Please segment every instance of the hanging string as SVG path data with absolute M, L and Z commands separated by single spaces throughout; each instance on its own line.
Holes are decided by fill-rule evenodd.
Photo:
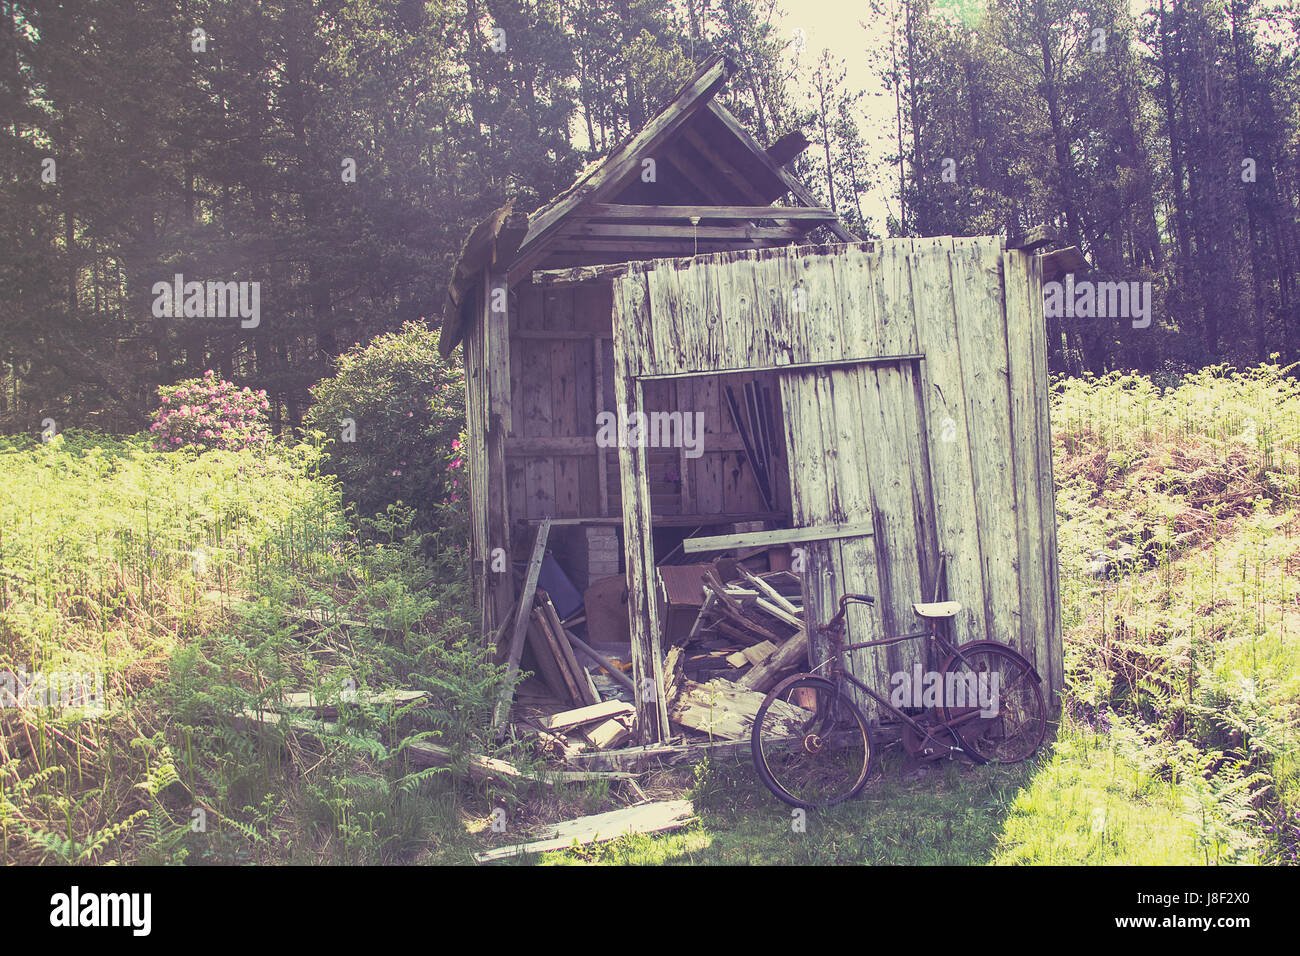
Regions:
M 693 227 L 693 255 L 698 257 L 698 230 L 700 219 L 702 217 L 694 216 L 688 217 Z

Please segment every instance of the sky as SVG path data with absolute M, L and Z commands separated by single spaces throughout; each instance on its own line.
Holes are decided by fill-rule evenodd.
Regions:
M 870 160 L 881 161 L 886 153 L 886 145 L 877 138 L 882 132 L 892 131 L 894 123 L 894 100 L 870 71 L 866 52 L 869 46 L 887 50 L 889 33 L 884 24 L 875 19 L 867 4 L 861 0 L 778 0 L 782 16 L 781 35 L 794 38 L 800 30 L 806 45 L 800 56 L 800 65 L 812 65 L 824 47 L 829 49 L 833 57 L 844 59 L 846 82 L 851 89 L 867 91 L 860 104 L 869 119 L 862 130 Z M 875 184 L 871 194 L 863 197 L 863 211 L 879 236 L 885 233 L 887 185 L 883 182 Z

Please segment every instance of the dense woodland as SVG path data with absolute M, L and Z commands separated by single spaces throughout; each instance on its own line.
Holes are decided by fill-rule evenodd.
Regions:
M 1157 0 L 1136 16 L 1119 0 L 879 0 L 845 7 L 845 30 L 858 33 L 877 85 L 861 91 L 846 84 L 843 64 L 800 43 L 794 11 L 767 0 L 141 0 L 127 4 L 7 0 L 0 9 L 0 427 L 35 432 L 44 420 L 132 431 L 146 420 L 157 387 L 214 368 L 222 377 L 270 392 L 273 427 L 300 426 L 314 385 L 344 349 L 420 317 L 437 326 L 449 267 L 471 225 L 511 196 L 526 210 L 542 204 L 641 123 L 709 56 L 725 52 L 737 66 L 727 104 L 765 145 L 798 127 L 813 141 L 795 168 L 860 236 L 1019 233 L 1042 222 L 1084 252 L 1101 276 L 1153 282 L 1156 320 L 1144 330 L 1113 319 L 1051 319 L 1058 371 L 1135 368 L 1170 376 L 1209 363 L 1300 359 L 1300 191 L 1299 12 L 1292 2 Z M 262 321 L 253 329 L 231 319 L 154 316 L 152 285 L 180 273 L 190 280 L 259 281 Z M 868 195 L 887 196 L 888 221 L 864 216 Z

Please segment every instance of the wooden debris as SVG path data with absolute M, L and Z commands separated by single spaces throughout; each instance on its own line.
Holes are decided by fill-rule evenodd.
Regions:
M 682 678 L 682 667 L 684 659 L 684 653 L 682 647 L 675 647 L 670 649 L 665 659 L 663 670 L 663 675 L 665 687 L 665 699 L 670 704 L 675 698 L 680 687 Z
M 538 592 L 537 598 L 543 621 L 557 650 L 558 659 L 573 677 L 577 700 L 587 704 L 594 704 L 600 701 L 589 676 L 578 662 L 565 630 L 562 625 L 553 605 L 545 592 Z
M 514 630 L 508 658 L 506 680 L 494 711 L 491 727 L 499 736 L 503 734 L 505 717 L 509 710 L 515 680 L 519 667 L 529 619 L 528 609 L 532 607 L 550 528 L 550 519 L 546 518 L 539 527 L 515 616 Z
M 555 697 L 562 701 L 580 703 L 576 685 L 566 668 L 562 668 L 558 659 L 559 651 L 544 622 L 541 610 L 534 608 L 531 614 L 528 629 L 528 645 L 540 676 Z
M 867 522 L 831 524 L 797 529 L 787 529 L 693 538 L 686 539 L 683 543 L 683 550 L 689 554 L 774 544 L 785 544 L 801 542 L 831 540 L 852 537 L 870 536 L 874 534 L 874 524 Z
M 743 658 L 750 664 L 756 665 L 760 664 L 769 658 L 772 654 L 778 650 L 778 646 L 770 641 L 764 641 L 759 644 L 748 647 L 740 652 Z
M 632 715 L 626 715 L 622 718 L 611 718 L 584 732 L 587 738 L 597 750 L 607 750 L 618 746 L 625 742 L 631 735 L 631 729 Z
M 322 717 L 337 717 L 340 703 L 362 706 L 370 705 L 374 707 L 391 706 L 398 707 L 431 700 L 431 695 L 428 691 L 410 690 L 387 690 L 375 693 L 360 689 L 353 691 L 345 690 L 332 699 L 324 697 L 320 692 L 307 691 L 286 693 L 282 699 L 282 707 L 294 710 L 310 710 Z
M 685 742 L 666 742 L 607 751 L 588 751 L 573 755 L 571 762 L 575 765 L 593 769 L 632 771 L 655 765 L 671 765 L 698 760 L 705 756 L 749 758 L 751 740 L 747 737 L 739 740 L 693 740 Z
M 623 714 L 630 715 L 636 713 L 633 706 L 621 701 L 608 701 L 555 714 L 542 722 L 547 731 L 558 732 L 600 720 L 604 720 Z
M 234 718 L 236 725 L 253 732 L 265 729 L 277 729 L 285 733 L 297 732 L 321 741 L 336 740 L 345 740 L 351 745 L 370 752 L 375 757 L 381 759 L 387 756 L 387 751 L 376 733 L 342 729 L 338 724 L 269 711 L 247 708 Z
M 476 782 L 515 780 L 527 780 L 550 787 L 558 783 L 590 782 L 597 780 L 626 780 L 631 774 L 618 771 L 582 771 L 548 770 L 536 772 L 523 771 L 508 761 L 474 754 L 469 760 L 469 777 Z M 445 747 L 421 741 L 408 743 L 405 748 L 413 763 L 423 767 L 446 766 L 452 762 L 451 752 Z
M 774 685 L 781 674 L 787 670 L 796 670 L 807 665 L 808 642 L 807 632 L 801 629 L 781 646 L 766 662 L 757 665 L 738 681 L 739 685 L 746 689 L 765 693 Z
M 756 590 L 762 593 L 769 602 L 788 614 L 797 618 L 800 612 L 798 608 L 782 595 L 769 583 L 761 577 L 752 573 L 745 567 L 739 566 L 738 571 Z
M 696 819 L 693 804 L 688 799 L 643 804 L 564 822 L 548 827 L 540 838 L 529 843 L 495 848 L 475 855 L 475 861 L 482 863 L 523 855 L 613 840 L 628 834 L 662 832 L 681 828 Z
M 682 726 L 727 739 L 747 739 L 757 712 L 765 697 L 763 693 L 748 690 L 732 682 L 716 679 L 703 684 L 687 681 L 682 693 L 674 703 L 669 715 L 671 720 Z M 774 702 L 770 712 L 789 720 L 792 734 L 806 717 L 806 713 L 797 707 L 778 700 Z
M 566 629 L 566 634 L 573 647 L 587 656 L 594 662 L 600 665 L 611 677 L 622 685 L 629 691 L 635 694 L 635 686 L 629 677 L 606 657 L 600 654 L 580 639 L 570 631 Z

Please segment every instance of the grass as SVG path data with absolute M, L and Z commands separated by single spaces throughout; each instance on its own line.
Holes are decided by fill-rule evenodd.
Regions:
M 155 454 L 143 442 L 72 434 L 48 444 L 16 441 L 0 451 L 0 674 L 70 671 L 102 674 L 107 692 L 104 713 L 38 706 L 0 708 L 0 852 L 6 862 L 130 863 L 409 862 L 427 852 L 436 831 L 459 830 L 462 795 L 454 770 L 412 768 L 401 748 L 408 739 L 438 739 L 460 760 L 487 743 L 476 737 L 502 675 L 473 640 L 463 618 L 464 584 L 429 579 L 437 572 L 410 543 L 411 512 L 397 508 L 361 527 L 347 518 L 334 484 L 318 475 L 314 450 L 304 447 L 262 453 Z M 435 703 L 426 709 L 343 706 L 342 722 L 356 735 L 316 740 L 269 731 L 251 735 L 241 718 L 245 708 L 262 708 L 288 690 L 312 689 L 337 702 L 344 687 L 381 689 L 390 685 L 429 690 Z M 311 609 L 325 609 L 323 624 L 302 620 Z
M 6 863 L 470 863 L 475 850 L 526 837 L 544 824 L 625 805 L 636 798 L 620 788 L 471 786 L 462 773 L 467 753 L 495 750 L 485 731 L 490 701 L 502 678 L 469 627 L 461 548 L 451 541 L 431 559 L 412 543 L 410 511 L 398 507 L 366 525 L 351 519 L 311 447 L 278 448 L 267 454 L 159 454 L 141 440 L 70 434 L 49 444 L 17 440 L 0 447 L 0 671 L 90 671 L 106 678 L 108 711 L 0 708 L 0 855 Z M 1241 372 L 1211 368 L 1164 390 L 1138 376 L 1058 382 L 1052 404 L 1068 686 L 1059 726 L 1035 761 L 1003 769 L 942 763 L 919 775 L 891 748 L 861 800 L 800 818 L 771 797 L 740 758 L 649 774 L 639 784 L 653 799 L 692 795 L 700 820 L 680 832 L 638 837 L 517 861 L 547 864 L 1074 864 L 1295 863 L 1300 842 L 1300 780 L 1296 744 L 1300 666 L 1300 390 L 1282 369 L 1268 366 Z M 433 709 L 343 707 L 346 738 L 248 732 L 238 715 L 292 690 L 314 689 L 332 700 L 350 686 L 427 688 L 437 699 Z M 433 738 L 452 748 L 459 762 L 447 771 L 409 766 L 402 742 Z M 527 766 L 534 755 L 511 743 L 501 753 Z
M 791 832 L 782 808 L 736 766 L 723 773 L 729 808 L 703 811 L 699 826 L 672 836 L 634 838 L 546 862 L 805 862 L 1025 864 L 1119 864 L 1296 863 L 1300 832 L 1296 728 L 1300 702 L 1300 386 L 1276 365 L 1246 370 L 1208 369 L 1164 390 L 1140 376 L 1060 381 L 1053 394 L 1054 445 L 1067 676 L 1062 720 L 1038 761 L 1029 767 L 970 770 L 904 783 L 890 766 L 861 800 L 810 817 L 805 833 Z

